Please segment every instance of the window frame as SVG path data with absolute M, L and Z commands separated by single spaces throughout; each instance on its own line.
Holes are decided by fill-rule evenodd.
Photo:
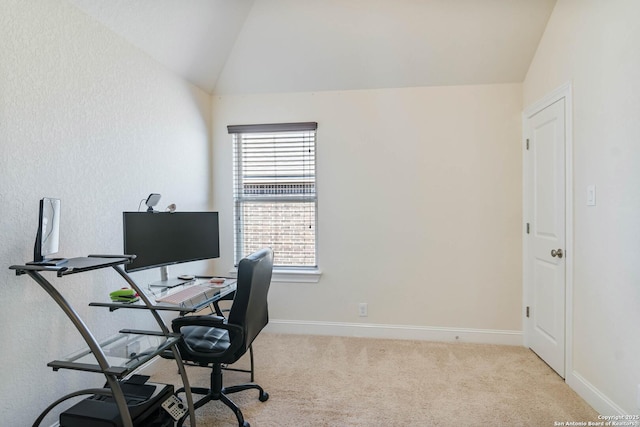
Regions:
M 244 134 L 252 134 L 304 132 L 313 132 L 313 161 L 314 165 L 313 176 L 314 193 L 312 198 L 303 196 L 297 197 L 284 197 L 277 195 L 260 199 L 264 200 L 272 199 L 273 203 L 284 203 L 293 201 L 300 202 L 313 202 L 314 228 L 314 245 L 313 252 L 315 263 L 314 267 L 301 265 L 297 266 L 291 265 L 274 266 L 273 281 L 280 282 L 296 282 L 309 283 L 318 282 L 321 274 L 319 267 L 318 210 L 317 172 L 317 122 L 300 122 L 298 123 L 280 123 L 245 125 L 228 125 L 228 131 L 233 137 L 233 171 L 234 175 L 233 182 L 234 193 L 233 197 L 234 211 L 234 267 L 231 272 L 237 272 L 237 264 L 242 256 L 241 251 L 245 241 L 243 235 L 244 227 L 238 223 L 242 220 L 239 214 L 240 205 L 251 201 L 238 196 L 237 186 L 239 185 L 237 173 L 243 176 L 241 171 L 244 164 L 242 151 L 245 147 L 242 139 Z

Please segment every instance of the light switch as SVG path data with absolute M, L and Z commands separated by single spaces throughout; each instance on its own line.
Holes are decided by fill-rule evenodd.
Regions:
M 596 186 L 594 185 L 588 185 L 587 188 L 587 206 L 595 206 L 596 204 Z

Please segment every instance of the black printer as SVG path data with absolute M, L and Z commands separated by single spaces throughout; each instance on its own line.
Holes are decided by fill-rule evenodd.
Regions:
M 174 394 L 174 389 L 172 385 L 152 383 L 148 382 L 149 376 L 136 375 L 120 383 L 134 426 L 155 427 L 174 427 L 174 420 L 161 405 Z M 60 414 L 59 422 L 61 427 L 123 427 L 123 423 L 117 406 L 113 397 L 101 395 L 92 395 L 76 404 Z

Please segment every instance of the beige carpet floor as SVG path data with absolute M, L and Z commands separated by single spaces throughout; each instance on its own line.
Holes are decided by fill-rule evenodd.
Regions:
M 581 421 L 597 421 L 598 414 L 565 384 L 563 380 L 532 352 L 524 347 L 396 340 L 272 334 L 262 333 L 254 343 L 256 381 L 271 395 L 267 402 L 259 402 L 256 389 L 231 395 L 252 427 L 310 426 L 314 427 L 439 426 L 554 426 L 554 422 Z M 220 427 L 237 426 L 233 412 L 220 402 L 210 402 L 197 411 L 197 427 Z M 152 366 L 152 381 L 179 384 L 175 362 L 163 360 Z M 209 386 L 209 369 L 189 367 L 188 374 L 192 385 Z M 249 374 L 225 371 L 224 384 L 231 385 L 248 381 Z M 236 363 L 237 367 L 249 367 L 248 356 Z

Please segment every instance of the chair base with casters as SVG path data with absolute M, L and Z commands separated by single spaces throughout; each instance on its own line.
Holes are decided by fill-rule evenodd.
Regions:
M 194 403 L 194 410 L 211 401 L 220 400 L 235 413 L 239 427 L 250 427 L 249 423 L 245 421 L 240 408 L 226 395 L 246 390 L 255 389 L 259 391 L 258 399 L 262 402 L 268 401 L 269 396 L 259 384 L 250 383 L 226 387 L 222 387 L 222 367 L 218 364 L 214 365 L 210 376 L 211 380 L 211 388 L 209 389 L 198 387 L 191 387 L 192 394 L 205 395 Z M 177 427 L 181 427 L 188 415 L 186 415 L 177 422 Z M 184 388 L 179 388 L 175 394 L 184 393 Z

